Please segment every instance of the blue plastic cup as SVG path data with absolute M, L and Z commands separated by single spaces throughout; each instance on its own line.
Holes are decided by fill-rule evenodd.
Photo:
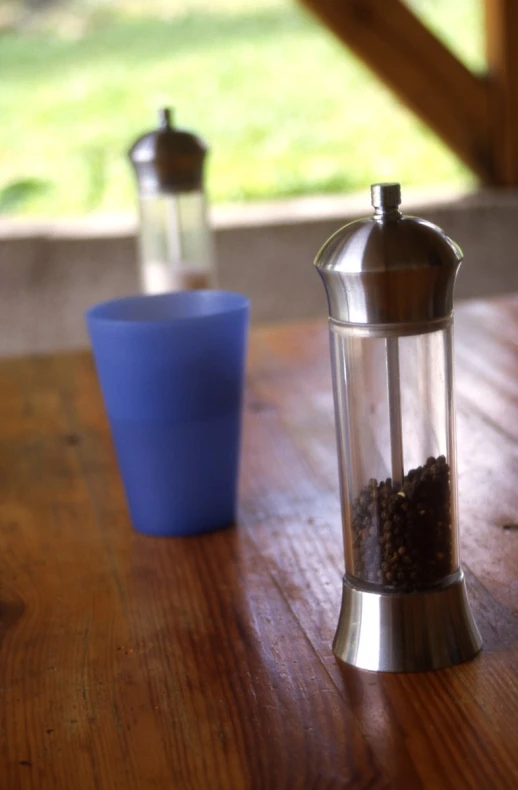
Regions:
M 133 525 L 140 532 L 157 536 L 187 536 L 221 528 L 235 523 L 246 351 L 249 316 L 249 299 L 237 293 L 207 290 L 125 298 L 96 305 L 87 312 L 87 324 L 100 383 Z

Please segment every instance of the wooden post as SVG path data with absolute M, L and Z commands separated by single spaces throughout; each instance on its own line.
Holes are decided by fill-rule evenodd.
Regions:
M 495 185 L 518 186 L 518 2 L 514 0 L 485 0 L 486 22 L 486 41 L 488 64 L 488 73 L 487 80 L 491 97 L 491 117 L 490 137 L 492 168 L 492 181 Z
M 486 0 L 487 43 L 489 70 L 487 75 L 478 76 L 465 67 L 400 0 L 300 0 L 350 48 L 479 176 L 483 183 L 493 185 L 518 186 L 518 0 Z

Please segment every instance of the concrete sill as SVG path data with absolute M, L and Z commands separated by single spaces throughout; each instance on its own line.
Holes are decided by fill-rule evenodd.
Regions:
M 98 301 L 139 291 L 136 242 L 136 216 L 106 215 L 77 220 L 0 218 L 0 265 L 2 308 L 0 312 L 0 354 L 73 347 L 86 343 L 83 315 L 85 308 Z M 311 264 L 322 243 L 343 224 L 370 213 L 369 194 L 362 195 L 310 197 L 256 204 L 241 204 L 214 207 L 211 212 L 220 287 L 246 293 L 252 298 L 252 320 L 262 322 L 328 315 L 322 286 Z M 487 190 L 471 193 L 441 189 L 405 191 L 403 209 L 407 213 L 421 216 L 443 228 L 463 248 L 465 260 L 461 268 L 456 289 L 457 299 L 518 291 L 518 190 Z

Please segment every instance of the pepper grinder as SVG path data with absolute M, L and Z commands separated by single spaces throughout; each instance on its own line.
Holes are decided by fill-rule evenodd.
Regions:
M 140 251 L 140 278 L 144 293 L 160 293 L 170 291 L 214 287 L 214 266 L 211 233 L 208 221 L 203 183 L 203 168 L 207 150 L 205 143 L 196 134 L 173 127 L 170 110 L 164 107 L 159 112 L 159 128 L 140 137 L 128 152 L 138 180 L 140 217 L 139 247 Z
M 345 560 L 342 603 L 333 649 L 339 659 L 360 668 L 376 671 L 422 671 L 447 667 L 471 658 L 481 649 L 481 639 L 470 610 L 459 555 L 456 450 L 453 372 L 453 289 L 462 256 L 460 248 L 434 224 L 400 213 L 400 185 L 394 183 L 371 186 L 373 217 L 352 222 L 335 233 L 320 250 L 314 262 L 327 292 Z

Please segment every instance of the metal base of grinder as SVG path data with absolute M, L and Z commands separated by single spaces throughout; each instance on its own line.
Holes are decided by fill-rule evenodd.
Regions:
M 341 661 L 366 670 L 393 672 L 424 671 L 448 667 L 473 658 L 480 650 L 482 641 L 472 615 L 467 597 L 464 576 L 461 570 L 452 583 L 443 588 L 411 593 L 378 593 L 355 587 L 344 577 L 342 604 L 338 626 L 333 645 L 333 651 Z

